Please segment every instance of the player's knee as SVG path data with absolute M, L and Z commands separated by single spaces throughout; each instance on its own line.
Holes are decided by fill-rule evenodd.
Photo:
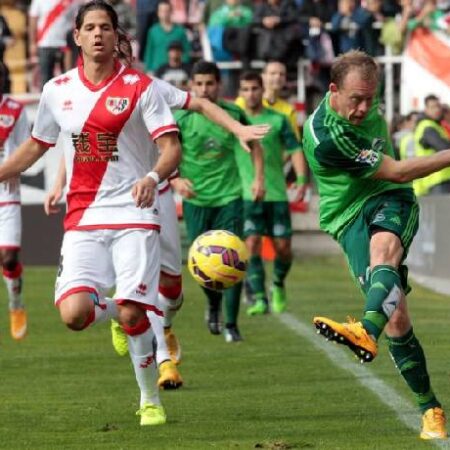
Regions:
M 122 327 L 125 333 L 130 336 L 136 336 L 142 334 L 147 331 L 150 327 L 150 322 L 147 316 L 145 315 L 139 318 L 135 321 L 130 322 L 126 323 L 121 322 Z
M 408 315 L 404 313 L 401 309 L 397 308 L 394 312 L 389 321 L 386 327 L 386 333 L 389 335 L 393 334 L 394 335 L 401 335 L 407 332 L 411 327 L 411 323 Z
M 148 321 L 146 313 L 144 309 L 138 305 L 130 302 L 126 302 L 119 306 L 118 313 L 119 317 L 119 321 L 123 328 L 133 328 L 143 321 Z
M 290 261 L 292 258 L 292 253 L 290 241 L 286 240 L 285 240 L 280 241 L 275 243 L 276 256 L 284 261 Z
M 95 310 L 91 302 L 85 302 L 78 296 L 74 297 L 70 296 L 61 301 L 58 306 L 62 322 L 70 329 L 74 331 L 80 331 L 88 327 L 95 319 Z

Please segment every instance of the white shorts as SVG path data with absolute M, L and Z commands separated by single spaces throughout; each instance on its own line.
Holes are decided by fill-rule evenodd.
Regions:
M 175 202 L 172 191 L 170 188 L 164 192 L 160 193 L 159 199 L 160 203 L 160 211 L 161 229 L 160 233 L 161 253 L 161 271 L 169 275 L 180 275 L 182 270 L 181 244 L 178 226 L 178 221 Z
M 82 291 L 95 292 L 102 298 L 112 287 L 115 287 L 114 299 L 119 300 L 131 300 L 146 305 L 147 309 L 154 309 L 157 304 L 160 264 L 160 249 L 158 231 L 139 229 L 111 230 L 69 231 L 65 233 L 62 245 L 60 265 L 56 281 L 55 292 L 55 300 L 57 304 L 71 294 Z
M 3 249 L 19 250 L 21 245 L 21 232 L 22 228 L 21 215 L 21 205 L 17 203 L 0 206 L 0 248 Z

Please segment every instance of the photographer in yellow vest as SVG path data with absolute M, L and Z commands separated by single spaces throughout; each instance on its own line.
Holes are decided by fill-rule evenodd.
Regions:
M 450 140 L 445 130 L 440 123 L 443 113 L 443 109 L 440 101 L 438 97 L 434 95 L 428 95 L 425 99 L 425 108 L 424 113 L 419 119 L 414 132 L 414 137 L 416 156 L 426 156 L 431 155 L 442 150 L 450 148 Z M 422 179 L 421 184 L 425 194 L 450 194 L 450 168 L 445 168 Z

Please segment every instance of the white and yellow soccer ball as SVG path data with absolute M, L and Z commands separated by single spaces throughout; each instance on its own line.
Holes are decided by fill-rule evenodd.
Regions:
M 191 274 L 200 285 L 208 289 L 219 291 L 226 289 L 243 280 L 246 270 L 248 259 L 248 253 L 244 242 L 237 236 L 231 232 L 223 230 L 211 230 L 202 234 L 195 239 L 190 248 L 188 256 L 188 267 Z

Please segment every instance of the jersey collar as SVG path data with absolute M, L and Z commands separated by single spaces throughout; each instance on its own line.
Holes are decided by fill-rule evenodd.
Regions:
M 95 85 L 89 81 L 86 77 L 84 73 L 84 64 L 81 58 L 78 63 L 78 71 L 79 77 L 83 84 L 91 91 L 95 92 L 100 90 L 110 83 L 117 75 L 124 66 L 116 59 L 114 65 L 114 69 L 111 75 L 100 83 Z

